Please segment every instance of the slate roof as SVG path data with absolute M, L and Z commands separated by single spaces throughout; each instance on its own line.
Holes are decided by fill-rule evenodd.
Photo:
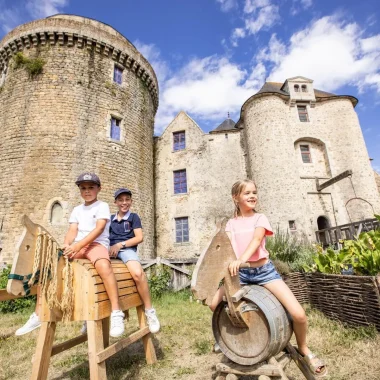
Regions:
M 235 126 L 236 124 L 232 119 L 228 118 L 222 122 L 218 127 L 211 131 L 212 132 L 220 132 L 234 130 L 238 129 Z
M 277 82 L 265 82 L 261 89 L 254 95 L 265 93 L 277 93 L 286 96 L 290 96 L 288 95 L 290 94 L 285 91 L 281 90 L 283 83 Z M 314 92 L 315 93 L 315 97 L 319 98 L 326 97 L 336 96 L 338 95 L 315 89 Z

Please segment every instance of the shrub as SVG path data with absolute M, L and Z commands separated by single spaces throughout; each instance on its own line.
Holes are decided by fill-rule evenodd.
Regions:
M 36 296 L 29 296 L 27 297 L 10 300 L 0 302 L 0 312 L 5 313 L 15 313 L 31 307 L 35 304 Z M 0 289 L 5 289 L 7 285 L 8 277 L 11 267 L 9 266 L 0 272 Z
M 22 67 L 26 69 L 32 78 L 41 73 L 45 64 L 45 61 L 39 57 L 35 58 L 29 58 L 25 56 L 22 52 L 17 52 L 13 57 L 14 65 L 14 69 L 17 69 Z
M 169 288 L 171 277 L 171 273 L 170 269 L 163 265 L 155 266 L 152 270 L 151 268 L 150 274 L 148 280 L 150 291 L 153 298 L 158 298 L 162 296 L 166 292 L 170 289 Z
M 305 267 L 313 265 L 313 256 L 317 250 L 317 246 L 310 243 L 306 237 L 301 237 L 284 232 L 277 228 L 273 237 L 268 237 L 266 240 L 266 247 L 270 253 L 271 259 L 279 265 L 281 270 L 285 271 L 283 274 L 289 273 L 283 264 L 286 264 L 291 271 L 303 271 Z M 278 263 L 282 262 L 282 264 Z
M 363 275 L 377 275 L 380 271 L 380 230 L 362 232 L 356 240 L 350 240 L 342 241 L 343 247 L 340 251 L 334 251 L 333 249 L 329 248 L 326 253 L 321 251 L 314 255 L 313 260 L 314 262 L 308 269 L 312 271 L 317 271 L 323 273 L 328 273 L 339 274 L 343 271 L 349 271 L 351 268 L 354 274 Z M 380 221 L 380 215 L 375 215 L 376 218 Z

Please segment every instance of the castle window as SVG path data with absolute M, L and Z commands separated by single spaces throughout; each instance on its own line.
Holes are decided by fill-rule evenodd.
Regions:
M 178 170 L 173 172 L 174 176 L 174 194 L 187 193 L 187 182 L 186 169 L 182 169 L 184 170 Z
M 63 220 L 63 209 L 60 203 L 59 202 L 55 202 L 52 206 L 51 208 L 50 219 L 51 224 L 55 225 L 59 225 L 62 224 Z
M 307 111 L 307 107 L 305 106 L 299 106 L 301 105 L 297 106 L 298 111 L 299 119 L 301 122 L 309 122 L 308 114 Z
M 305 85 L 303 85 L 301 86 L 302 92 L 305 92 L 306 94 L 307 90 L 307 86 Z
M 294 90 L 295 92 L 299 92 L 299 85 L 297 84 L 295 85 L 294 86 Z
M 113 80 L 114 82 L 120 85 L 122 84 L 122 75 L 123 71 L 119 66 L 115 65 L 114 67 L 114 71 Z
M 185 136 L 185 131 L 181 131 L 179 132 L 174 132 L 173 135 L 173 150 L 176 151 L 185 149 L 186 145 Z
M 121 120 L 111 117 L 111 126 L 110 135 L 111 139 L 115 140 L 120 141 L 120 126 Z
M 309 145 L 300 145 L 301 156 L 302 158 L 303 163 L 309 163 L 313 162 L 311 160 L 310 148 Z
M 296 225 L 294 220 L 291 220 L 287 223 L 289 223 L 289 229 L 293 231 L 296 230 Z
M 189 234 L 188 217 L 182 217 L 180 218 L 175 218 L 176 242 L 177 243 L 189 242 Z

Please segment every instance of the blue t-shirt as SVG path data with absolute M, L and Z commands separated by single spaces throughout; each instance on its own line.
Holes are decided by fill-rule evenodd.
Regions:
M 135 237 L 134 230 L 138 228 L 142 228 L 140 217 L 135 213 L 130 213 L 128 217 L 127 213 L 119 222 L 116 214 L 111 215 L 110 231 L 109 237 L 111 246 L 120 242 L 128 240 Z M 138 245 L 131 247 L 132 248 L 136 248 Z

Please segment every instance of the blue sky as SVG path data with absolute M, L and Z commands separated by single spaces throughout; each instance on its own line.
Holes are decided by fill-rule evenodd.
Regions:
M 300 75 L 313 79 L 315 88 L 339 94 L 348 94 L 359 98 L 357 111 L 373 167 L 380 173 L 380 6 L 378 0 L 206 0 L 106 0 L 0 0 L 0 38 L 19 24 L 58 13 L 69 13 L 93 18 L 111 25 L 131 41 L 152 64 L 158 76 L 160 87 L 160 105 L 156 120 L 156 134 L 160 133 L 180 110 L 185 110 L 206 133 L 221 123 L 229 111 L 233 120 L 238 121 L 240 108 L 246 99 L 259 90 L 265 80 L 284 82 L 289 77 Z

